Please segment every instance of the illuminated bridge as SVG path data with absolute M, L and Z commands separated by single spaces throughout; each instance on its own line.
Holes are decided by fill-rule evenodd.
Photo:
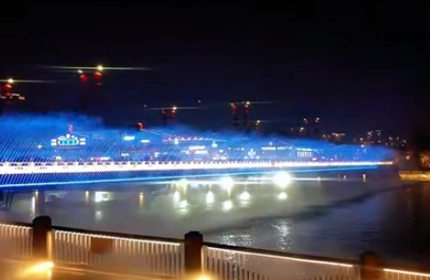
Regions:
M 392 165 L 390 161 L 352 161 L 322 162 L 316 161 L 302 162 L 280 161 L 174 161 L 167 162 L 146 161 L 138 162 L 46 162 L 0 163 L 0 187 L 7 187 L 41 185 L 85 183 L 150 180 L 173 179 L 184 176 L 200 176 L 254 174 L 270 172 L 286 171 L 291 172 L 322 172 L 338 170 L 350 170 L 371 169 L 386 165 Z

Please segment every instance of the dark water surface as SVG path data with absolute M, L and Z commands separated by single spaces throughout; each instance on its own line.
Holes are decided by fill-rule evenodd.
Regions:
M 303 178 L 284 187 L 275 185 L 268 178 L 259 181 L 255 178 L 235 178 L 233 187 L 231 180 L 217 178 L 204 182 L 193 182 L 189 179 L 176 182 L 160 182 L 156 184 L 127 183 L 103 185 L 77 185 L 35 190 L 22 190 L 15 192 L 12 207 L 1 214 L 5 218 L 28 222 L 37 215 L 50 215 L 56 225 L 120 232 L 181 238 L 189 230 L 198 230 L 203 233 L 206 241 L 242 246 L 256 247 L 307 254 L 349 259 L 356 259 L 361 252 L 371 250 L 378 252 L 387 263 L 425 267 L 430 261 L 430 184 L 404 184 L 394 177 L 363 178 L 360 174 L 328 178 Z

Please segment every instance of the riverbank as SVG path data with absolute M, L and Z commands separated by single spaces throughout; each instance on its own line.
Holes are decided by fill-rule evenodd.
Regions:
M 426 181 L 430 182 L 430 171 L 399 171 L 399 176 L 402 181 L 415 181 L 426 182 Z

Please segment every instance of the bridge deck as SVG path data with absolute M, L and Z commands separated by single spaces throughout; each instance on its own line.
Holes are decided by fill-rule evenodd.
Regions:
M 92 173 L 111 172 L 162 171 L 195 170 L 209 170 L 250 169 L 254 168 L 261 169 L 284 168 L 299 168 L 332 167 L 363 167 L 368 166 L 391 165 L 393 162 L 367 161 L 338 161 L 334 162 L 322 161 L 262 161 L 201 161 L 203 162 L 195 161 L 191 162 L 52 162 L 36 163 L 32 162 L 20 163 L 0 163 L 0 175 L 38 174 L 65 173 Z

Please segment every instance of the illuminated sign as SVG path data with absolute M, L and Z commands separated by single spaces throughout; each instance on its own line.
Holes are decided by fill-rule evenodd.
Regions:
M 189 148 L 187 149 L 192 150 L 203 150 L 207 147 L 203 146 L 189 146 Z
M 68 134 L 64 135 L 66 136 L 61 136 L 55 139 L 52 139 L 51 142 L 51 146 L 70 147 L 72 147 L 86 145 L 86 139 L 84 138 L 79 138 L 75 136 Z

